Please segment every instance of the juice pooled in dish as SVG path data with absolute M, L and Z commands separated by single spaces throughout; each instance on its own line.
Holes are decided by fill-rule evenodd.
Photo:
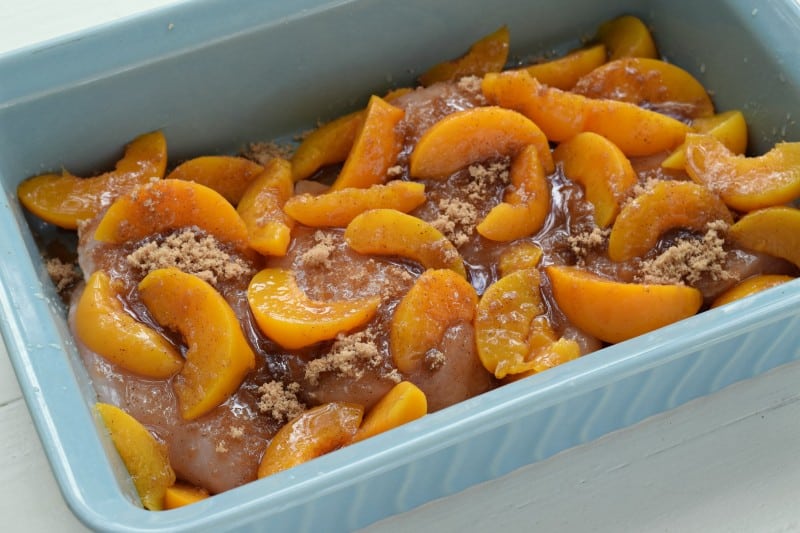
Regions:
M 369 97 L 365 107 L 312 130 L 294 150 L 262 142 L 238 156 L 202 156 L 170 166 L 165 134 L 151 131 L 132 140 L 114 169 L 94 177 L 77 177 L 65 172 L 29 178 L 19 186 L 20 203 L 44 221 L 78 232 L 77 265 L 51 259 L 47 265 L 69 297 L 69 323 L 98 396 L 97 410 L 129 470 L 145 507 L 156 510 L 184 505 L 286 469 L 485 392 L 796 277 L 800 263 L 800 212 L 792 204 L 800 194 L 800 143 L 780 142 L 765 154 L 745 156 L 748 129 L 741 111 L 716 109 L 705 88 L 685 70 L 659 59 L 651 34 L 638 18 L 620 17 L 601 26 L 594 41 L 559 58 L 527 63 L 509 63 L 509 31 L 503 27 L 475 43 L 462 57 L 436 65 L 419 77 L 419 85 Z

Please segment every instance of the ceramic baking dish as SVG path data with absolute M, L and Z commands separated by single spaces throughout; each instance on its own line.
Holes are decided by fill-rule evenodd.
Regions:
M 177 510 L 153 513 L 141 509 L 123 465 L 92 414 L 94 393 L 66 327 L 64 309 L 46 273 L 40 254 L 43 247 L 69 238 L 29 219 L 16 200 L 16 185 L 27 176 L 64 167 L 86 174 L 113 164 L 126 141 L 145 131 L 164 130 L 173 162 L 201 153 L 233 153 L 250 141 L 286 137 L 363 104 L 369 94 L 408 84 L 427 66 L 462 53 L 472 41 L 508 23 L 515 57 L 575 47 L 602 22 L 624 13 L 636 14 L 651 26 L 662 54 L 695 74 L 712 92 L 718 109 L 742 109 L 749 121 L 752 149 L 762 152 L 781 139 L 800 140 L 794 113 L 800 95 L 800 4 L 791 1 L 739 2 L 541 0 L 536 2 L 455 0 L 391 2 L 380 0 L 219 1 L 188 2 L 0 56 L 0 185 L 4 194 L 0 214 L 0 296 L 3 338 L 45 450 L 67 503 L 83 523 L 95 530 L 142 531 L 253 530 L 330 531 L 355 529 L 519 468 L 800 357 L 800 284 L 793 282 L 600 351 L 560 367 L 501 388 L 279 474 Z

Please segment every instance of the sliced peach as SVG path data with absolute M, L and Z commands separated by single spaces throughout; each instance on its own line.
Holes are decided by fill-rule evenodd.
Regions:
M 95 232 L 95 240 L 117 244 L 130 241 L 137 241 L 151 235 L 186 227 L 197 226 L 224 242 L 230 243 L 240 249 L 248 249 L 248 237 L 247 228 L 234 207 L 222 196 L 214 190 L 199 183 L 180 180 L 161 180 L 138 188 L 128 195 L 118 198 L 109 208 L 103 216 Z
M 284 425 L 269 443 L 261 460 L 258 470 L 258 478 L 262 478 L 288 469 L 350 444 L 361 423 L 363 415 L 363 407 L 357 404 L 342 402 L 331 402 L 310 409 Z
M 183 162 L 167 175 L 167 179 L 178 179 L 200 183 L 214 189 L 234 205 L 238 203 L 247 188 L 263 170 L 262 166 L 255 162 L 242 157 L 230 156 L 201 156 Z
M 407 381 L 402 381 L 390 389 L 366 415 L 354 438 L 354 442 L 366 439 L 427 415 L 427 399 L 425 393 L 412 383 Z
M 747 157 L 733 153 L 719 140 L 710 134 L 689 134 L 686 139 L 686 171 L 693 180 L 704 185 L 721 196 L 725 203 L 736 210 L 746 212 L 787 203 L 800 197 L 800 142 L 783 142 L 775 144 L 773 148 L 765 154 L 757 157 Z
M 660 181 L 627 204 L 618 215 L 610 233 L 608 249 L 609 257 L 615 261 L 623 261 L 642 256 L 655 246 L 660 236 L 670 229 L 682 228 L 703 233 L 709 223 L 720 220 L 728 224 L 734 222 L 731 213 L 717 195 L 700 185 L 687 181 Z
M 401 140 L 395 128 L 404 115 L 404 110 L 394 106 L 374 94 L 370 99 L 363 122 L 360 127 L 340 173 L 332 185 L 332 191 L 350 187 L 365 188 L 385 181 L 388 169 L 394 165 L 401 147 Z
M 504 66 L 507 60 L 509 51 L 509 32 L 507 26 L 502 26 L 501 28 L 477 41 L 473 44 L 466 54 L 457 59 L 437 64 L 419 77 L 420 85 L 427 86 L 437 82 L 458 80 L 463 77 L 474 75 L 481 76 L 489 72 L 499 72 Z
M 572 323 L 589 334 L 609 343 L 617 343 L 681 320 L 698 313 L 703 301 L 703 295 L 698 289 L 683 285 L 659 285 L 626 283 L 609 280 L 587 271 L 567 266 L 550 266 L 545 269 L 550 281 L 556 303 Z
M 291 160 L 293 177 L 295 181 L 307 179 L 324 166 L 344 161 L 351 150 L 357 134 L 363 123 L 365 114 L 363 110 L 358 110 L 338 118 L 321 126 L 305 137 L 294 153 Z
M 596 38 L 607 46 L 610 60 L 614 60 L 624 57 L 636 57 L 657 58 L 658 54 L 655 43 L 649 30 L 642 20 L 632 15 L 625 15 L 606 22 L 599 27 Z
M 237 316 L 223 297 L 209 284 L 197 277 L 174 268 L 152 270 L 139 284 L 138 289 L 142 301 L 158 323 L 181 334 L 187 346 L 186 362 L 175 378 L 173 384 L 182 417 L 186 420 L 196 419 L 228 399 L 238 388 L 247 374 L 255 365 L 255 356 L 243 333 Z
M 710 307 L 714 308 L 743 298 L 775 286 L 791 281 L 796 278 L 787 275 L 767 274 L 758 275 L 752 276 L 740 282 L 733 287 L 729 289 L 715 299 Z
M 638 183 L 638 178 L 629 160 L 616 145 L 601 135 L 590 132 L 583 132 L 559 145 L 553 152 L 554 160 L 561 164 L 564 174 L 567 178 L 580 184 L 584 189 L 586 198 L 594 207 L 594 219 L 599 227 L 604 228 L 611 224 L 617 216 L 621 204 L 630 189 Z
M 349 188 L 317 195 L 301 194 L 291 197 L 284 206 L 284 210 L 289 216 L 305 225 L 313 227 L 345 227 L 358 215 L 370 209 L 383 208 L 391 208 L 406 213 L 411 211 L 425 202 L 425 186 L 419 183 L 394 180 L 384 185 L 373 185 L 365 189 Z
M 538 149 L 539 156 L 546 173 L 550 173 L 554 169 L 547 139 L 542 131 L 535 123 L 521 114 L 509 109 L 492 106 L 486 106 L 452 113 L 433 125 L 422 135 L 411 154 L 409 171 L 411 176 L 422 179 L 444 179 L 460 169 L 481 161 L 501 156 L 513 156 L 526 145 L 533 145 Z
M 396 307 L 390 326 L 390 350 L 393 360 L 399 371 L 406 373 L 412 373 L 421 369 L 426 354 L 438 348 L 447 329 L 461 322 L 471 323 L 475 314 L 478 298 L 474 288 L 462 277 L 450 270 L 444 269 L 439 270 L 429 269 L 422 274 Z
M 175 483 L 176 476 L 170 465 L 166 445 L 155 438 L 151 432 L 133 417 L 116 406 L 105 403 L 96 403 L 95 408 L 107 429 L 114 445 L 129 473 L 144 507 L 150 510 L 163 510 L 166 490 Z
M 466 271 L 461 257 L 454 245 L 438 230 L 428 223 L 418 218 L 393 209 L 373 209 L 364 212 L 354 218 L 347 226 L 344 236 L 348 245 L 361 254 L 369 254 L 405 257 L 415 261 L 427 268 L 449 268 L 466 278 Z
M 560 58 L 523 67 L 528 73 L 542 84 L 564 90 L 571 90 L 581 77 L 587 74 L 606 62 L 606 48 L 604 44 L 598 44 L 574 51 Z
M 281 256 L 285 255 L 291 239 L 291 230 L 295 222 L 283 212 L 284 203 L 293 195 L 293 182 L 291 165 L 287 160 L 280 158 L 273 158 L 267 164 L 263 171 L 250 185 L 241 197 L 237 210 L 248 231 L 249 246 L 264 255 Z
M 629 102 L 638 105 L 658 107 L 662 105 L 666 109 L 687 118 L 708 117 L 714 114 L 714 106 L 705 88 L 697 79 L 684 69 L 659 59 L 636 57 L 628 57 L 608 62 L 582 77 L 573 88 L 573 92 L 592 98 L 603 98 Z
M 247 295 L 250 308 L 261 331 L 284 348 L 295 349 L 306 347 L 321 341 L 333 339 L 340 333 L 348 332 L 364 325 L 375 315 L 380 299 L 375 297 L 327 302 L 310 300 L 297 284 L 294 274 L 290 270 L 275 268 L 267 268 L 256 274 L 250 282 Z
M 546 311 L 540 295 L 540 275 L 536 268 L 515 271 L 501 278 L 490 286 L 480 299 L 475 320 L 476 342 L 479 358 L 486 369 L 500 379 L 507 375 L 543 369 L 540 360 L 547 351 L 569 351 L 573 360 L 581 354 L 577 343 L 563 339 L 558 341 L 546 321 L 534 320 Z
M 177 373 L 183 365 L 183 359 L 175 347 L 154 329 L 139 321 L 126 312 L 108 275 L 101 270 L 96 270 L 89 278 L 77 304 L 75 312 L 75 327 L 77 338 L 91 350 L 126 370 L 142 376 L 157 379 L 165 379 Z
M 498 261 L 498 272 L 501 277 L 509 274 L 518 270 L 536 267 L 542 259 L 543 251 L 541 247 L 533 243 L 525 241 L 522 241 L 513 245 L 502 252 Z
M 779 206 L 767 208 L 749 213 L 732 225 L 729 230 L 729 236 L 740 245 L 749 249 L 785 259 L 800 267 L 800 210 L 790 207 Z
M 550 210 L 550 187 L 541 163 L 537 147 L 529 144 L 514 158 L 510 171 L 511 183 L 505 193 L 504 201 L 493 207 L 483 220 L 476 227 L 477 232 L 487 239 L 504 242 L 511 241 L 531 235 L 541 229 Z
M 744 117 L 741 111 L 735 110 L 725 112 L 709 117 L 701 117 L 692 121 L 692 133 L 707 133 L 720 140 L 733 154 L 744 154 L 747 148 L 748 136 L 748 128 Z M 685 153 L 686 141 L 672 152 L 662 163 L 663 168 L 678 170 L 684 170 L 686 165 L 686 158 Z
M 30 211 L 41 219 L 66 229 L 76 229 L 79 221 L 92 219 L 118 197 L 126 194 L 136 187 L 144 184 L 155 178 L 163 178 L 166 169 L 167 159 L 166 141 L 162 132 L 153 132 L 138 137 L 128 144 L 123 157 L 118 161 L 114 170 L 91 178 L 81 178 L 64 171 L 60 174 L 46 174 L 27 179 L 18 186 L 18 196 L 21 203 Z
M 682 142 L 689 128 L 686 124 L 663 114 L 648 110 L 631 103 L 605 99 L 591 99 L 581 95 L 545 86 L 522 69 L 495 74 L 487 74 L 482 81 L 482 91 L 490 102 L 503 107 L 519 111 L 538 125 L 550 141 L 562 142 L 584 131 L 591 131 L 604 136 L 616 144 L 626 156 L 646 156 L 672 149 Z
M 174 509 L 200 501 L 209 497 L 209 493 L 206 489 L 183 483 L 177 483 L 166 489 L 164 504 L 164 509 Z

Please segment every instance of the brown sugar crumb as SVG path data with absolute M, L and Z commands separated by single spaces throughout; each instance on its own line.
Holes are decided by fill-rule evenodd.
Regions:
M 228 451 L 227 444 L 225 440 L 221 440 L 216 443 L 215 451 L 218 453 L 227 453 Z
M 286 385 L 278 381 L 271 381 L 261 385 L 258 390 L 260 397 L 257 403 L 260 412 L 268 415 L 278 422 L 283 422 L 288 421 L 303 413 L 307 406 L 298 400 L 297 395 L 300 390 L 300 386 L 297 382 Z
M 403 173 L 403 167 L 400 165 L 395 165 L 387 169 L 387 176 L 391 178 L 394 178 L 402 175 Z
M 160 268 L 175 267 L 187 273 L 196 275 L 208 283 L 214 284 L 220 280 L 231 280 L 250 274 L 252 269 L 242 260 L 231 256 L 221 248 L 218 241 L 212 235 L 202 235 L 192 230 L 187 229 L 169 236 L 161 242 L 151 241 L 141 246 L 126 257 L 127 264 L 146 274 Z
M 603 228 L 596 227 L 589 231 L 574 235 L 570 235 L 567 240 L 573 253 L 577 256 L 579 263 L 583 261 L 590 251 L 603 247 L 606 243 L 610 234 L 610 228 L 603 229 Z
M 423 362 L 426 368 L 430 371 L 434 371 L 442 367 L 446 361 L 445 354 L 440 350 L 434 348 L 430 350 L 424 355 Z
M 48 274 L 53 282 L 59 294 L 64 294 L 76 284 L 81 278 L 80 272 L 74 263 L 65 263 L 60 258 L 52 257 L 47 260 L 45 264 Z
M 478 164 L 469 165 L 468 170 L 471 180 L 467 187 L 468 199 L 474 202 L 482 200 L 494 190 L 500 186 L 506 186 L 509 182 L 510 158 L 504 158 L 500 160 L 486 165 Z
M 336 246 L 333 237 L 334 236 L 319 230 L 315 232 L 314 237 L 316 244 L 301 255 L 300 260 L 305 266 L 310 268 L 319 267 L 329 268 L 331 264 L 330 257 Z
M 295 148 L 287 144 L 283 145 L 273 142 L 255 142 L 249 144 L 247 148 L 243 151 L 241 156 L 256 162 L 263 166 L 276 157 L 287 159 L 291 158 Z
M 379 351 L 375 334 L 370 328 L 349 335 L 343 334 L 338 335 L 329 353 L 308 363 L 305 372 L 305 377 L 312 386 L 318 385 L 320 374 L 327 372 L 334 372 L 342 376 L 359 379 L 363 376 L 365 367 L 376 368 L 382 363 L 382 357 Z
M 727 230 L 727 224 L 720 220 L 708 224 L 706 233 L 700 239 L 682 239 L 656 257 L 642 262 L 639 275 L 636 281 L 653 284 L 684 284 L 693 285 L 699 282 L 703 276 L 709 276 L 713 281 L 731 279 L 733 275 L 725 269 L 726 255 L 724 248 L 724 239 L 721 235 Z
M 244 429 L 244 427 L 240 426 L 233 426 L 229 429 L 229 433 L 230 437 L 237 440 L 243 438 L 245 434 Z
M 457 247 L 466 243 L 473 232 L 477 223 L 478 215 L 477 209 L 471 204 L 465 201 L 453 198 L 445 198 L 438 201 L 439 216 L 430 223 L 441 232 Z

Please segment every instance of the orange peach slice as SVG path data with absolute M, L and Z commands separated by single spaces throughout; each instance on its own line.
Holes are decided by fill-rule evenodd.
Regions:
M 178 483 L 166 489 L 164 500 L 164 509 L 174 509 L 200 501 L 209 497 L 209 493 L 206 489 L 183 483 Z
M 508 58 L 510 37 L 507 26 L 502 26 L 501 28 L 477 41 L 473 44 L 467 53 L 459 58 L 454 60 L 437 64 L 419 77 L 420 85 L 427 86 L 437 82 L 458 80 L 463 77 L 474 75 L 481 76 L 489 72 L 499 72 L 504 66 Z
M 373 209 L 364 212 L 354 218 L 347 226 L 344 235 L 347 244 L 361 254 L 369 254 L 404 257 L 416 261 L 426 268 L 448 268 L 466 278 L 466 272 L 462 258 L 453 244 L 438 230 L 428 223 L 418 218 L 393 209 Z
M 576 358 L 581 354 L 577 343 L 565 339 L 557 340 L 546 320 L 534 320 L 545 312 L 540 293 L 540 276 L 538 270 L 534 268 L 516 271 L 501 278 L 490 286 L 480 299 L 475 320 L 476 342 L 479 358 L 486 369 L 500 379 L 510 374 L 543 370 L 541 362 L 547 352 L 561 353 L 568 352 L 567 360 Z
M 357 404 L 341 402 L 331 402 L 313 408 L 298 416 L 282 427 L 270 442 L 266 449 L 259 466 L 257 476 L 261 478 L 283 471 L 343 447 L 351 443 L 363 417 L 363 407 Z
M 116 198 L 155 178 L 163 178 L 166 169 L 167 159 L 166 141 L 162 132 L 154 132 L 140 136 L 127 145 L 124 155 L 117 163 L 114 170 L 91 178 L 81 178 L 64 171 L 60 174 L 46 174 L 27 179 L 18 186 L 18 196 L 21 203 L 30 211 L 41 219 L 66 229 L 76 229 L 79 221 L 94 218 Z
M 422 179 L 444 179 L 460 169 L 481 161 L 501 156 L 513 156 L 525 146 L 534 145 L 537 149 L 546 174 L 554 169 L 547 139 L 542 131 L 535 123 L 521 114 L 509 109 L 492 106 L 486 106 L 452 113 L 433 125 L 422 135 L 410 156 L 410 176 Z
M 632 15 L 625 15 L 606 22 L 598 28 L 597 39 L 607 46 L 609 54 L 611 60 L 627 57 L 636 57 L 657 58 L 658 54 L 655 43 L 649 30 L 642 20 Z
M 602 43 L 574 51 L 565 56 L 553 60 L 522 67 L 542 84 L 564 90 L 571 90 L 581 77 L 592 71 L 606 62 L 606 47 Z
M 178 179 L 200 183 L 214 189 L 234 205 L 238 203 L 247 188 L 263 170 L 262 166 L 255 162 L 242 157 L 228 156 L 202 156 L 185 161 L 174 169 L 167 175 L 167 179 Z
M 692 121 L 692 133 L 707 133 L 720 140 L 733 154 L 744 154 L 747 147 L 748 137 L 748 128 L 744 117 L 741 111 L 735 110 L 725 112 L 709 117 L 701 117 Z M 684 170 L 686 165 L 686 158 L 685 153 L 686 141 L 672 152 L 662 163 L 663 168 L 678 170 Z
M 586 198 L 594 207 L 594 219 L 599 227 L 604 228 L 612 223 L 620 210 L 620 205 L 630 189 L 638 183 L 638 179 L 628 159 L 617 146 L 603 136 L 590 132 L 583 132 L 560 144 L 553 152 L 554 160 L 561 164 L 564 174 L 567 178 L 580 184 L 584 189 Z
M 269 161 L 263 171 L 244 192 L 236 209 L 247 228 L 249 246 L 264 255 L 284 256 L 291 240 L 291 232 L 294 222 L 283 211 L 284 204 L 293 194 L 293 183 L 291 165 L 286 159 L 274 158 Z
M 394 130 L 404 115 L 404 110 L 390 104 L 381 98 L 373 95 L 370 99 L 364 120 L 359 129 L 351 149 L 339 175 L 332 185 L 331 190 L 337 190 L 349 187 L 365 188 L 385 181 L 388 169 L 394 165 L 399 153 L 401 146 L 399 134 Z
M 173 387 L 177 397 L 180 413 L 185 420 L 193 420 L 205 414 L 226 400 L 240 385 L 249 371 L 255 367 L 255 356 L 243 333 L 237 316 L 223 297 L 209 284 L 197 277 L 174 268 L 153 270 L 139 284 L 138 289 L 142 301 L 158 323 L 181 334 L 187 346 L 186 363 L 174 379 Z
M 292 156 L 291 160 L 293 179 L 297 181 L 309 178 L 321 168 L 328 165 L 342 162 L 346 159 L 354 143 L 356 136 L 364 121 L 365 114 L 363 110 L 359 110 L 340 117 L 319 127 L 305 137 Z
M 727 304 L 775 286 L 791 281 L 796 278 L 786 275 L 777 275 L 764 274 L 752 276 L 740 282 L 716 298 L 711 305 L 712 308 Z
M 604 136 L 616 144 L 626 156 L 646 156 L 672 149 L 682 142 L 689 128 L 686 124 L 663 114 L 648 110 L 631 103 L 605 99 L 591 99 L 584 96 L 545 86 L 522 69 L 495 74 L 487 74 L 482 81 L 482 92 L 491 103 L 520 112 L 538 125 L 550 141 L 562 142 L 584 131 L 591 131 Z
M 437 270 L 431 269 L 424 272 L 401 300 L 394 313 L 390 327 L 390 350 L 393 360 L 399 371 L 406 373 L 414 373 L 422 368 L 426 354 L 438 348 L 447 329 L 461 322 L 471 323 L 475 314 L 478 298 L 474 288 L 462 277 L 450 270 L 445 269 Z
M 579 80 L 571 91 L 592 98 L 603 98 L 624 101 L 638 105 L 658 107 L 660 103 L 666 109 L 675 111 L 681 116 L 689 118 L 706 117 L 714 114 L 714 106 L 704 86 L 687 71 L 677 66 L 658 59 L 635 57 L 629 57 L 608 62 L 589 73 Z
M 165 379 L 177 373 L 183 365 L 183 359 L 175 347 L 154 329 L 139 321 L 126 312 L 107 274 L 98 269 L 89 278 L 77 304 L 75 312 L 75 323 L 76 335 L 86 347 L 126 370 L 142 376 L 157 379 Z
M 504 201 L 493 207 L 483 220 L 476 227 L 478 233 L 489 240 L 506 242 L 532 235 L 542 227 L 549 211 L 550 201 L 550 187 L 540 160 L 537 147 L 528 144 L 514 159 L 510 171 L 511 183 L 505 193 Z
M 670 229 L 682 228 L 699 232 L 705 231 L 708 224 L 720 220 L 730 225 L 733 221 L 732 215 L 720 198 L 715 194 L 702 186 L 688 181 L 660 181 L 624 206 L 617 217 L 610 234 L 608 248 L 609 257 L 614 261 L 623 261 L 642 256 L 655 246 L 660 236 Z
M 499 275 L 502 277 L 518 270 L 537 267 L 543 255 L 543 249 L 536 244 L 526 241 L 522 241 L 513 245 L 502 252 L 499 258 L 497 267 Z
M 154 234 L 167 232 L 186 227 L 197 226 L 224 242 L 230 243 L 242 250 L 248 249 L 248 233 L 245 224 L 233 206 L 222 196 L 212 189 L 198 183 L 180 180 L 162 180 L 141 187 L 115 201 L 104 214 L 95 232 L 95 240 L 116 244 L 131 241 L 137 241 Z
M 703 301 L 703 295 L 698 289 L 683 285 L 659 285 L 626 283 L 609 280 L 587 271 L 567 266 L 548 266 L 546 271 L 551 283 L 554 297 L 557 304 L 571 322 L 587 333 L 609 343 L 617 343 L 681 320 L 698 313 Z
M 740 245 L 749 249 L 785 259 L 800 267 L 800 210 L 790 207 L 779 206 L 768 208 L 748 213 L 729 228 L 729 236 Z
M 376 313 L 380 299 L 375 297 L 327 302 L 310 300 L 297 284 L 294 275 L 290 270 L 275 268 L 267 268 L 256 274 L 250 282 L 247 295 L 248 301 L 259 329 L 270 338 L 287 349 L 298 349 L 326 340 L 334 339 L 338 334 L 351 331 L 366 324 Z
M 424 392 L 410 382 L 402 381 L 389 390 L 367 414 L 355 436 L 352 442 L 357 442 L 392 429 L 419 418 L 427 414 L 427 399 Z
M 747 157 L 733 153 L 719 140 L 710 134 L 689 134 L 686 139 L 686 171 L 693 180 L 704 185 L 721 196 L 725 203 L 736 210 L 746 212 L 787 203 L 800 197 L 800 142 L 783 142 L 775 144 L 773 148 L 765 154 L 757 157 Z
M 350 188 L 317 195 L 307 194 L 299 194 L 288 199 L 283 209 L 289 216 L 307 226 L 316 227 L 345 227 L 357 216 L 367 210 L 381 208 L 391 208 L 406 213 L 411 211 L 425 202 L 425 185 L 418 183 L 395 180 L 383 185 L 373 185 L 366 189 Z
M 166 445 L 155 438 L 143 425 L 130 415 L 113 405 L 105 403 L 96 403 L 95 408 L 106 427 L 113 443 L 119 455 L 126 467 L 144 507 L 150 510 L 163 510 L 166 490 L 175 483 L 176 475 L 170 465 Z

